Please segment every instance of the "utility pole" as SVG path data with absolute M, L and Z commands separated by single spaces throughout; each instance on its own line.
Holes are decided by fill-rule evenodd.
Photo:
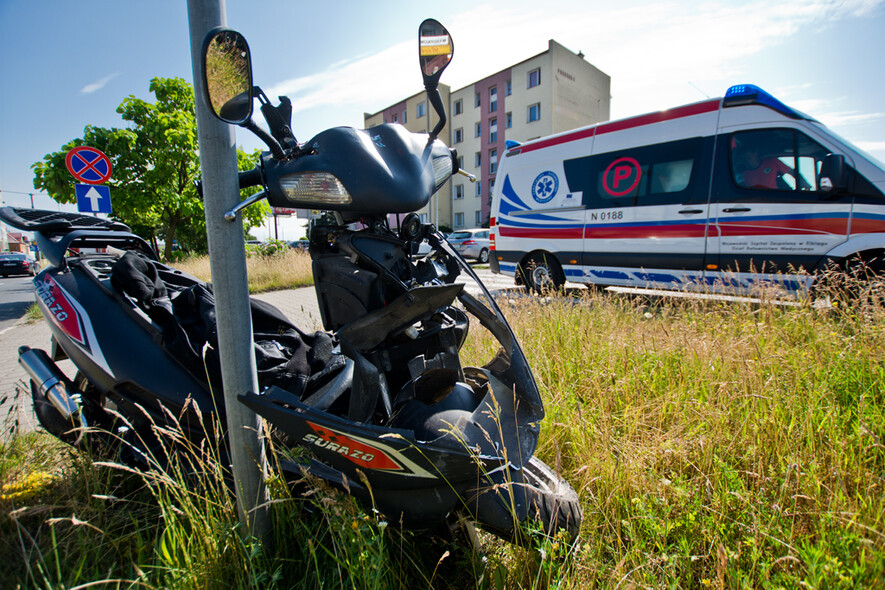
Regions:
M 217 326 L 229 446 L 240 520 L 254 536 L 268 540 L 267 492 L 265 484 L 267 469 L 260 417 L 237 400 L 237 394 L 258 391 L 246 268 L 244 234 L 240 216 L 233 222 L 225 221 L 224 214 L 240 202 L 238 183 L 235 136 L 233 127 L 216 119 L 205 102 L 201 69 L 203 41 L 210 29 L 227 24 L 224 0 L 188 0 L 188 10 L 196 111 L 206 222 L 212 280 L 216 305 Z

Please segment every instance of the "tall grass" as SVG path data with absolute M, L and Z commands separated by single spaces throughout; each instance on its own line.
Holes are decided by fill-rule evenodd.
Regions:
M 576 543 L 537 535 L 534 549 L 520 549 L 481 534 L 483 561 L 462 544 L 406 530 L 312 481 L 293 489 L 271 479 L 273 539 L 267 544 L 248 538 L 238 526 L 235 505 L 219 483 L 226 473 L 207 449 L 187 447 L 185 455 L 203 466 L 197 483 L 174 463 L 150 474 L 131 473 L 108 462 L 99 464 L 36 433 L 0 447 L 0 553 L 11 557 L 0 571 L 0 587 L 74 587 L 105 579 L 111 587 L 412 588 L 736 588 L 771 587 L 858 588 L 883 587 L 885 571 L 885 309 L 872 297 L 825 309 L 692 301 L 650 301 L 594 293 L 578 298 L 518 298 L 501 302 L 533 366 L 547 409 L 538 455 L 559 470 L 578 491 L 585 518 Z M 466 358 L 488 358 L 495 344 L 479 330 L 472 330 L 464 349 Z M 27 484 L 30 473 L 47 474 Z
M 256 250 L 248 250 L 246 262 L 250 293 L 255 293 L 308 286 L 313 284 L 310 258 L 306 251 L 284 248 L 265 255 Z M 211 281 L 211 270 L 208 256 L 198 256 L 171 264 L 175 267 L 205 281 Z
M 817 309 L 694 302 L 654 303 L 595 295 L 577 302 L 561 299 L 516 301 L 505 311 L 514 321 L 545 397 L 547 412 L 539 455 L 548 462 L 561 465 L 564 476 L 578 489 L 585 512 L 576 571 L 567 583 L 579 587 L 608 586 L 748 587 L 810 584 L 814 587 L 871 587 L 885 584 L 885 471 L 885 365 L 885 315 L 881 306 L 860 300 L 853 308 Z

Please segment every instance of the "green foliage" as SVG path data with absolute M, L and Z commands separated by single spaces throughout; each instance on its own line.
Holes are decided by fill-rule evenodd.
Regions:
M 292 249 L 287 242 L 271 238 L 264 242 L 253 246 L 249 246 L 247 252 L 250 255 L 257 255 L 267 257 L 279 256 L 288 252 Z
M 181 78 L 152 78 L 149 89 L 157 99 L 153 103 L 131 96 L 123 100 L 117 111 L 128 125 L 122 128 L 85 127 L 83 136 L 66 143 L 59 151 L 50 153 L 32 166 L 35 174 L 34 187 L 48 192 L 59 203 L 76 203 L 75 181 L 65 167 L 65 156 L 75 146 L 88 145 L 103 151 L 112 160 L 113 176 L 109 182 L 115 217 L 132 227 L 135 232 L 151 242 L 161 239 L 165 241 L 164 257 L 171 260 L 173 243 L 177 241 L 185 250 L 204 253 L 207 249 L 203 205 L 192 182 L 200 176 L 193 89 L 191 85 Z M 243 217 L 246 228 L 261 223 L 268 210 L 264 203 L 247 208 Z M 257 151 L 249 155 L 238 149 L 238 164 L 241 170 L 254 167 L 257 160 Z

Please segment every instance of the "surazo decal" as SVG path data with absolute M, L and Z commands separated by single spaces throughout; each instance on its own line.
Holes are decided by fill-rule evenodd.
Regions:
M 395 472 L 405 476 L 430 477 L 435 477 L 421 467 L 400 454 L 397 450 L 382 444 L 344 433 L 334 429 L 307 421 L 307 425 L 315 432 L 305 434 L 301 440 L 317 450 L 321 449 L 339 455 L 361 467 L 378 471 Z
M 60 328 L 71 341 L 81 348 L 86 355 L 97 365 L 109 375 L 114 376 L 98 344 L 90 318 L 74 297 L 69 294 L 52 277 L 47 275 L 40 281 L 35 281 L 35 290 L 47 319 Z
M 48 276 L 36 285 L 36 292 L 52 317 L 57 325 L 70 337 L 82 346 L 87 345 L 83 327 L 78 313 L 56 282 Z
M 345 434 L 310 422 L 307 423 L 316 433 L 308 433 L 301 439 L 314 447 L 338 454 L 356 464 L 371 469 L 377 469 L 389 471 L 400 471 L 404 469 L 401 465 L 382 450 Z

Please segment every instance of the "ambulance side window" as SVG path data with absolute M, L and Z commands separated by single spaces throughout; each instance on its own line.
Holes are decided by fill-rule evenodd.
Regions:
M 730 165 L 732 180 L 738 187 L 747 189 L 799 193 L 815 192 L 819 190 L 818 178 L 822 162 L 828 150 L 801 132 L 788 129 L 765 129 L 735 133 L 731 136 L 729 142 Z
M 707 199 L 697 193 L 697 187 L 703 184 L 697 180 L 705 167 L 701 164 L 704 142 L 704 138 L 694 138 L 686 140 L 634 148 L 564 161 L 564 169 L 570 192 L 583 192 L 583 205 L 591 209 L 622 207 L 680 204 Z

